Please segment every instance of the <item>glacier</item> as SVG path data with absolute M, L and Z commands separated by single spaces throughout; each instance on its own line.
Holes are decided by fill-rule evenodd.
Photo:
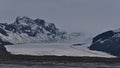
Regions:
M 88 46 L 91 44 L 87 44 L 78 46 L 74 46 L 73 44 L 69 43 L 30 43 L 28 44 L 24 44 L 10 45 L 5 46 L 9 52 L 13 53 L 11 54 L 15 54 L 20 55 L 18 54 L 25 55 L 34 55 L 38 56 L 49 55 L 64 56 L 77 56 L 86 57 L 84 56 L 93 57 L 103 57 L 112 58 L 116 56 L 113 56 L 107 53 L 98 51 L 93 51 L 88 49 Z

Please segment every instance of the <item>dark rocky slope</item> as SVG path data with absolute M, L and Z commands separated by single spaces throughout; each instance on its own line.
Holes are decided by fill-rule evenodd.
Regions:
M 91 46 L 90 45 L 89 49 L 94 50 L 106 52 L 116 56 L 120 56 L 120 29 L 116 29 L 118 30 L 112 30 L 104 32 L 105 33 L 100 34 L 93 38 L 93 40 Z
M 10 54 L 3 45 L 0 45 L 0 55 L 6 55 Z

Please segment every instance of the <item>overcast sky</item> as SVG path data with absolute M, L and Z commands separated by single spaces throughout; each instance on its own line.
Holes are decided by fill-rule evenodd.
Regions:
M 94 34 L 97 34 L 107 30 L 113 29 L 120 28 L 120 0 L 0 0 L 0 22 L 13 22 L 16 17 L 19 16 L 28 16 L 32 18 L 39 18 L 44 19 L 48 22 L 52 22 L 56 24 L 57 26 L 63 30 L 70 32 L 90 32 Z

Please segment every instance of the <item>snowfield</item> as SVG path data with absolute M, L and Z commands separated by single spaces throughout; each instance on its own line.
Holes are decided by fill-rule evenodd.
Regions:
M 31 55 L 35 55 L 39 56 L 44 55 L 50 55 L 65 56 L 82 56 L 97 57 L 108 57 L 106 58 L 116 57 L 109 54 L 102 52 L 89 50 L 88 48 L 90 44 L 78 45 L 75 46 L 71 43 L 30 43 L 28 44 L 23 44 L 9 45 L 5 46 L 9 52 L 13 53 L 11 54 L 16 54 Z

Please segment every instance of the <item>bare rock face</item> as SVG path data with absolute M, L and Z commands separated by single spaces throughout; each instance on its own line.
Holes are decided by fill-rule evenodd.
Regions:
M 116 56 L 120 56 L 120 31 L 118 28 L 117 30 L 113 30 L 107 31 L 98 35 L 97 36 L 93 38 L 93 41 L 90 47 L 89 48 L 90 50 L 94 50 L 106 52 Z
M 0 45 L 0 55 L 5 55 L 10 54 L 3 45 Z

